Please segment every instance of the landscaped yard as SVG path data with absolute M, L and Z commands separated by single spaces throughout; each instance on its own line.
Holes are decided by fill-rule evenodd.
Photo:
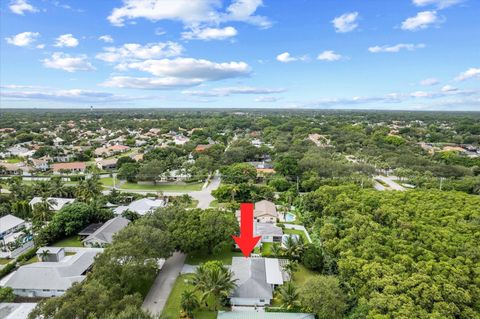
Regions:
M 10 164 L 16 164 L 22 162 L 22 159 L 18 158 L 10 158 L 6 159 L 6 162 Z
M 305 234 L 304 231 L 300 230 L 292 229 L 288 229 L 286 228 L 283 230 L 284 234 L 293 234 L 297 235 L 302 236 L 305 243 L 307 243 L 309 242 L 308 239 Z
M 161 315 L 159 319 L 174 319 L 178 318 L 181 310 L 180 305 L 181 295 L 184 290 L 188 288 L 188 284 L 187 281 L 192 278 L 193 274 L 186 274 L 178 277 L 171 292 Z M 194 313 L 194 317 L 197 319 L 215 319 L 217 315 L 214 311 L 201 310 Z
M 82 243 L 77 235 L 76 235 L 60 240 L 50 246 L 54 247 L 83 247 Z
M 212 260 L 220 260 L 225 264 L 230 266 L 233 256 L 243 256 L 241 252 L 232 252 L 229 244 L 225 246 L 223 250 L 216 254 L 208 255 L 206 251 L 201 251 L 193 254 L 189 254 L 185 262 L 186 264 L 195 265 L 206 262 Z
M 104 186 L 113 187 L 113 179 L 112 177 L 108 177 L 106 178 L 101 178 L 100 181 Z
M 178 192 L 183 192 L 198 191 L 202 189 L 203 183 L 188 183 L 183 184 L 171 183 L 164 183 L 155 185 L 143 184 L 131 183 L 128 182 L 121 184 L 120 189 L 135 190 L 155 191 Z

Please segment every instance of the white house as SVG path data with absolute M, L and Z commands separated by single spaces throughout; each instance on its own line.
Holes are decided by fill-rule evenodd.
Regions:
M 64 206 L 74 202 L 76 198 L 65 198 L 49 197 L 46 199 L 49 204 L 51 210 L 56 212 L 57 211 L 61 210 Z M 42 198 L 40 197 L 34 197 L 29 203 L 32 208 L 33 209 L 35 205 L 42 202 Z
M 282 270 L 279 259 L 273 258 L 255 258 L 233 257 L 230 269 L 233 274 L 233 279 L 236 279 L 236 287 L 230 296 L 230 303 L 234 306 L 243 306 L 260 307 L 270 305 L 272 299 L 275 286 L 283 284 L 286 278 Z
M 127 226 L 131 222 L 127 219 L 119 216 L 109 220 L 82 241 L 85 247 L 103 247 L 107 245 L 112 243 L 114 234 L 115 234 Z
M 22 219 L 12 215 L 7 215 L 0 218 L 0 258 L 12 258 L 16 257 L 32 247 L 33 247 L 33 235 L 24 233 L 23 229 L 28 229 L 32 226 Z
M 16 295 L 26 297 L 53 297 L 63 295 L 67 289 L 71 287 L 73 283 L 82 281 L 86 278 L 86 274 L 92 266 L 95 256 L 103 251 L 103 249 L 87 248 L 70 248 L 44 247 L 37 252 L 40 257 L 45 256 L 48 261 L 37 262 L 19 267 L 18 270 L 9 275 L 3 283 L 3 287 L 11 287 Z M 66 254 L 65 250 L 74 255 Z M 45 250 L 48 254 L 41 253 Z
M 144 215 L 155 210 L 160 207 L 166 207 L 166 202 L 161 199 L 154 199 L 145 198 L 134 201 L 127 206 L 120 206 L 115 208 L 114 211 L 115 215 L 120 215 L 124 212 L 128 210 L 136 213 L 140 215 Z

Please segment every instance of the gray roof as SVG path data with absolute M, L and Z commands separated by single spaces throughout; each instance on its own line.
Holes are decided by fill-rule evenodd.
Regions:
M 23 223 L 26 222 L 22 219 L 17 217 L 10 214 L 0 218 L 0 233 L 2 233 L 8 230 L 18 226 Z
M 265 262 L 263 258 L 255 258 L 233 257 L 232 260 L 231 270 L 233 273 L 233 278 L 237 280 L 236 282 L 237 286 L 230 297 L 235 298 L 248 298 L 273 299 L 273 290 L 271 285 L 267 283 Z
M 216 319 L 315 319 L 315 316 L 313 314 L 301 313 L 292 313 L 270 312 L 266 312 L 244 311 L 235 311 L 229 312 L 219 311 Z
M 30 312 L 34 309 L 37 304 L 35 303 L 0 303 L 0 319 L 27 319 L 28 316 Z
M 42 247 L 37 250 L 36 254 L 41 254 L 45 251 L 48 251 L 48 253 L 53 254 L 58 254 L 61 250 L 65 250 L 64 249 L 63 247 Z
M 282 236 L 283 234 L 283 230 L 279 227 L 273 224 L 267 223 L 255 223 L 255 235 L 260 236 Z
M 130 221 L 127 219 L 119 216 L 105 222 L 104 224 L 89 236 L 82 241 L 85 242 L 93 242 L 112 243 L 113 235 L 119 231 L 127 226 Z
M 120 206 L 114 209 L 114 213 L 118 215 L 123 213 L 124 211 L 129 210 L 137 213 L 141 215 L 144 215 L 149 212 L 159 207 L 163 207 L 165 204 L 164 200 L 159 199 L 155 199 L 155 200 L 147 198 L 145 198 L 134 201 L 127 206 Z
M 48 202 L 52 202 L 54 203 L 50 204 L 50 208 L 55 211 L 59 211 L 60 210 L 66 205 L 74 202 L 76 198 L 64 198 L 48 197 L 47 200 Z M 34 197 L 29 203 L 32 207 L 36 204 L 42 202 L 42 198 L 40 197 Z
M 81 282 L 86 276 L 83 274 L 90 268 L 94 261 L 94 257 L 103 249 L 77 248 L 75 255 L 67 256 L 59 262 L 38 262 L 22 266 L 9 277 L 4 286 L 10 287 L 14 289 L 34 289 L 65 290 L 71 287 L 74 282 Z

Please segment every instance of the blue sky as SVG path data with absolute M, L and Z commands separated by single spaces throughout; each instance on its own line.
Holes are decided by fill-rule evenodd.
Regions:
M 6 108 L 23 107 L 80 108 L 93 106 L 100 108 L 163 107 L 238 108 L 321 108 L 441 110 L 480 110 L 480 1 L 474 0 L 253 0 L 117 0 L 88 1 L 69 0 L 1 0 L 0 106 Z

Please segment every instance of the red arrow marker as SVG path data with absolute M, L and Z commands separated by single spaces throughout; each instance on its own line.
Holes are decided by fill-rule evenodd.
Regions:
M 245 257 L 249 257 L 250 254 L 257 244 L 261 237 L 262 236 L 253 236 L 253 227 L 254 203 L 242 203 L 240 206 L 241 213 L 240 230 L 240 235 L 239 237 L 231 235 L 241 250 Z

